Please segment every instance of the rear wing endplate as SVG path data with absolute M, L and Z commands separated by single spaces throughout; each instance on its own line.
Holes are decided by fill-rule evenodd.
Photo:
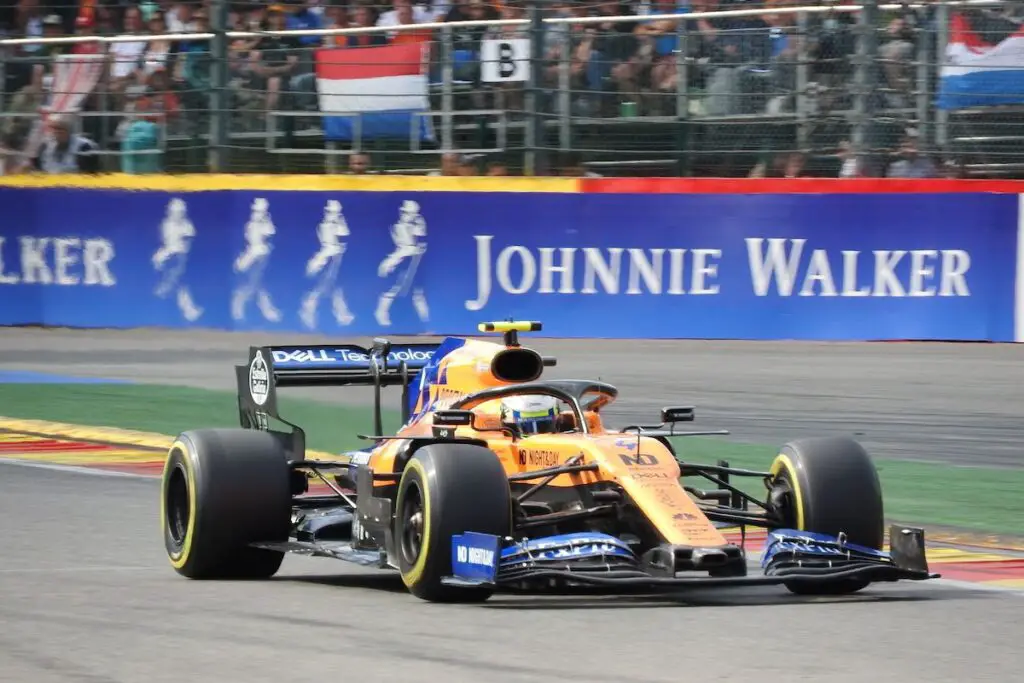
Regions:
M 385 386 L 403 386 L 402 407 L 407 412 L 408 385 L 430 361 L 439 343 L 395 344 L 383 339 L 375 339 L 371 348 L 348 344 L 267 346 L 250 346 L 247 364 L 235 366 L 240 422 L 242 427 L 267 431 L 270 417 L 292 426 L 298 442 L 291 445 L 297 459 L 302 459 L 304 452 L 304 435 L 300 428 L 282 418 L 278 411 L 276 392 L 278 388 L 295 387 L 364 385 L 375 387 L 375 433 L 381 433 L 380 389 Z

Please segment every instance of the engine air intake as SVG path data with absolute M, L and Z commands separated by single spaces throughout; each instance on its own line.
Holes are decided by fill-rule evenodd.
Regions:
M 544 364 L 542 357 L 535 351 L 520 347 L 501 350 L 493 357 L 491 365 L 491 372 L 498 380 L 508 382 L 529 382 L 537 379 L 542 375 Z

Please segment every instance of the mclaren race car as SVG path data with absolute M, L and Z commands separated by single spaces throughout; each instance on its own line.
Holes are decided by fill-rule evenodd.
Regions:
M 483 323 L 479 330 L 504 334 L 502 340 L 450 338 L 435 344 L 396 344 L 377 338 L 369 349 L 349 344 L 251 347 L 247 364 L 236 367 L 241 428 L 194 430 L 179 434 L 168 454 L 162 480 L 161 511 L 165 546 L 173 569 L 189 578 L 264 578 L 276 574 L 287 552 L 335 558 L 398 572 L 411 594 L 430 601 L 479 601 L 504 588 L 532 590 L 559 585 L 602 585 L 662 590 L 688 586 L 780 585 L 803 594 L 848 594 L 875 582 L 930 579 L 922 529 L 891 526 L 886 550 L 881 489 L 871 458 L 857 442 L 844 438 L 812 438 L 784 444 L 765 472 L 681 461 L 673 445 L 675 439 L 727 432 L 683 431 L 678 425 L 695 420 L 693 406 L 663 407 L 659 426 L 608 427 L 601 412 L 617 398 L 616 387 L 600 381 L 541 378 L 556 361 L 521 345 L 518 333 L 542 329 L 534 322 Z M 374 392 L 374 434 L 361 436 L 370 447 L 329 458 L 307 458 L 304 431 L 277 413 L 279 388 L 313 386 L 370 385 Z M 748 570 L 747 544 L 730 542 L 722 532 L 725 526 L 766 528 L 759 569 Z M 392 435 L 382 434 L 381 393 L 388 386 L 401 387 L 403 425 Z M 736 482 L 746 476 L 762 493 L 751 495 Z

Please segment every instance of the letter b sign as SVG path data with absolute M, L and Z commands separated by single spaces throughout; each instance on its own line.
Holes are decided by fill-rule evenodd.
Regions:
M 522 82 L 528 80 L 530 65 L 530 38 L 521 39 L 495 39 L 485 40 L 481 43 L 482 71 L 481 76 L 483 81 L 488 83 L 503 82 Z
M 506 42 L 499 43 L 499 74 L 503 80 L 511 80 L 516 71 L 516 65 L 513 59 L 515 54 L 511 45 Z

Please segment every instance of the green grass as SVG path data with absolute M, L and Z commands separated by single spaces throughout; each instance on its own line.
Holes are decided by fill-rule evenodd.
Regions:
M 185 430 L 203 427 L 229 427 L 238 425 L 237 405 L 234 393 L 170 386 L 118 384 L 0 384 L 0 415 L 15 418 L 38 419 L 94 426 L 107 426 L 173 435 Z M 875 460 L 882 480 L 887 517 L 903 523 L 950 527 L 976 532 L 1024 536 L 1024 470 L 994 469 L 879 459 Z M 289 397 L 286 392 L 279 396 L 279 412 L 306 430 L 310 449 L 334 452 L 367 445 L 355 435 L 372 433 L 372 410 L 368 407 L 350 407 Z M 681 459 L 692 462 L 715 462 L 723 458 L 736 467 L 766 470 L 776 452 L 773 446 L 732 442 L 724 439 L 695 437 L 674 440 Z M 396 429 L 401 419 L 396 409 L 385 413 L 385 433 Z M 746 490 L 763 496 L 761 481 L 752 479 L 743 484 Z
M 876 458 L 875 462 L 882 485 L 887 517 L 902 523 L 945 526 L 984 533 L 1024 536 L 1024 470 L 1016 470 L 948 465 Z M 690 439 L 676 439 L 675 444 L 681 460 L 697 462 L 712 462 L 723 458 L 735 467 L 766 470 L 777 450 L 771 446 L 712 440 L 708 438 L 694 437 Z M 740 487 L 749 492 L 760 494 L 765 490 L 759 481 L 751 480 Z
M 173 435 L 186 430 L 207 427 L 238 427 L 239 419 L 236 397 L 233 393 L 176 386 L 123 384 L 0 384 L 0 415 L 12 418 L 45 420 L 92 426 L 103 426 Z M 372 407 L 352 407 L 290 397 L 286 395 L 278 395 L 279 413 L 305 430 L 310 449 L 334 452 L 366 446 L 369 442 L 357 438 L 357 434 L 373 433 Z M 400 413 L 394 409 L 384 414 L 384 429 L 396 429 L 400 424 Z

